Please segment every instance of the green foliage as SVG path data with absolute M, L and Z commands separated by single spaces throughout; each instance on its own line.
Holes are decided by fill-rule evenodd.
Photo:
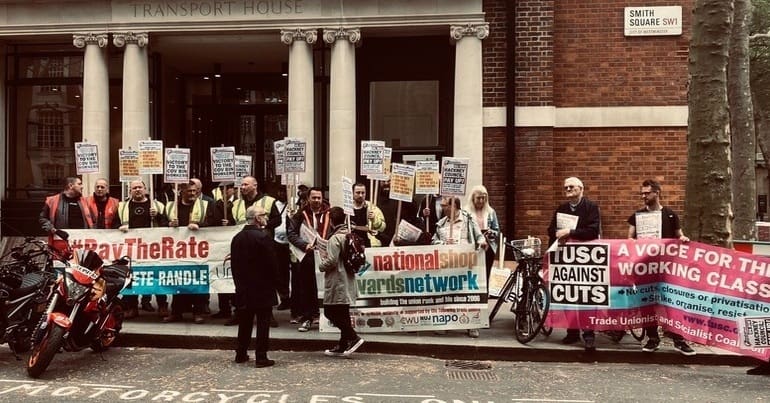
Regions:
M 770 110 L 770 37 L 758 37 L 750 40 L 750 60 L 751 82 L 752 91 L 755 93 L 755 106 L 759 112 L 766 113 Z M 770 0 L 752 0 L 753 9 L 750 31 L 751 35 L 758 34 L 767 34 L 770 29 Z

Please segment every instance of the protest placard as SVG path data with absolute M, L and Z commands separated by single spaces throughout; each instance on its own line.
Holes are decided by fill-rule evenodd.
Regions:
M 465 196 L 466 190 L 466 186 L 469 163 L 469 158 L 464 158 L 442 157 L 441 184 L 440 194 L 443 196 Z
M 432 195 L 440 193 L 439 161 L 415 161 L 415 194 L 428 194 Z
M 75 142 L 76 171 L 78 175 L 93 173 L 98 173 L 100 170 L 99 166 L 98 149 L 96 144 L 81 142 Z
M 243 178 L 252 175 L 252 155 L 235 155 L 235 165 L 236 173 L 235 186 L 239 187 L 241 185 Z
M 392 158 L 392 148 L 388 147 L 385 147 L 383 152 L 382 173 L 378 174 L 369 175 L 368 178 L 374 180 L 386 181 L 390 179 L 391 172 Z
M 415 167 L 411 165 L 394 163 L 392 166 L 390 188 L 390 199 L 403 201 L 406 202 L 411 202 L 414 194 L 414 185 Z
M 342 176 L 342 187 L 343 209 L 346 215 L 354 216 L 354 212 L 353 189 L 354 181 L 350 178 Z
M 140 140 L 138 143 L 139 157 L 138 162 L 139 174 L 143 175 L 148 174 L 163 174 L 164 167 L 163 164 L 163 142 L 159 140 Z
M 661 238 L 662 230 L 662 211 L 652 211 L 648 212 L 639 212 L 635 213 L 635 223 L 636 239 L 657 239 Z
M 190 174 L 190 148 L 165 148 L 165 159 L 164 182 L 169 183 L 181 183 L 185 184 L 189 182 Z
M 383 161 L 385 149 L 385 141 L 377 141 L 367 140 L 365 141 L 361 141 L 361 149 L 360 174 L 366 176 L 379 175 L 383 175 Z M 373 177 L 369 179 L 374 179 Z
M 234 181 L 236 177 L 235 168 L 235 148 L 231 146 L 226 146 L 222 147 L 210 147 L 211 161 L 211 172 L 212 182 Z
M 119 182 L 128 182 L 139 179 L 141 178 L 138 167 L 139 165 L 139 153 L 137 150 L 125 149 L 119 149 L 118 153 L 119 161 Z
M 285 172 L 284 171 L 285 146 L 285 139 L 283 140 L 275 141 L 273 144 L 274 148 L 275 164 L 275 169 L 276 175 L 280 175 L 283 176 Z M 282 180 L 283 183 L 283 177 Z
M 284 166 L 283 173 L 304 173 L 306 169 L 306 143 L 303 139 L 289 138 L 285 138 Z

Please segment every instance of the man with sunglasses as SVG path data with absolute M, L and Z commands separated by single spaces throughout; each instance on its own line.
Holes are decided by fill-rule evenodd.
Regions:
M 567 201 L 559 206 L 554 213 L 548 229 L 549 239 L 549 246 L 557 241 L 562 243 L 568 240 L 583 241 L 589 241 L 599 238 L 601 231 L 601 223 L 599 206 L 583 196 L 584 188 L 582 181 L 574 176 L 564 179 L 564 191 Z M 591 329 L 583 329 L 583 337 L 586 353 L 595 353 L 595 332 Z M 567 329 L 567 336 L 562 340 L 562 344 L 572 344 L 580 341 L 580 329 Z
M 655 180 L 647 179 L 641 184 L 640 195 L 644 202 L 645 206 L 630 216 L 627 221 L 629 225 L 628 234 L 629 239 L 649 238 L 678 239 L 682 242 L 689 242 L 689 238 L 682 231 L 678 215 L 670 208 L 662 206 L 660 202 L 661 184 Z M 653 214 L 660 216 L 660 227 L 652 226 L 654 230 L 646 234 L 637 232 L 637 217 L 648 216 Z M 641 349 L 645 352 L 653 352 L 659 349 L 660 339 L 657 324 L 644 328 L 649 340 Z M 682 354 L 688 356 L 696 355 L 695 351 L 688 345 L 680 334 L 670 333 L 674 343 L 674 348 Z

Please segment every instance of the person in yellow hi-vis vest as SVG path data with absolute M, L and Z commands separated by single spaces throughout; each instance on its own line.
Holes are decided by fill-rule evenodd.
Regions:
M 130 199 L 124 201 L 120 201 L 118 205 L 118 213 L 115 224 L 120 231 L 127 232 L 132 228 L 165 227 L 168 223 L 164 213 L 164 207 L 162 203 L 156 200 L 150 200 L 148 196 L 145 184 L 142 180 L 135 180 L 130 182 Z M 126 309 L 125 319 L 130 319 L 138 316 L 138 296 L 134 295 L 125 295 L 123 299 Z M 156 295 L 156 301 L 158 304 L 158 314 L 162 317 L 168 314 L 166 295 Z M 142 296 L 143 310 L 153 310 L 150 301 L 151 296 Z
M 196 183 L 191 181 L 189 183 L 181 186 L 180 192 L 182 196 L 177 202 L 171 201 L 166 204 L 166 214 L 169 220 L 168 227 L 185 227 L 194 231 L 206 225 L 206 219 L 209 206 L 209 202 L 203 199 L 198 197 L 198 191 Z M 194 323 L 199 324 L 204 323 L 204 318 L 205 308 L 208 301 L 208 294 L 175 294 L 172 301 L 170 314 L 162 319 L 164 323 L 180 321 L 184 312 L 192 310 Z

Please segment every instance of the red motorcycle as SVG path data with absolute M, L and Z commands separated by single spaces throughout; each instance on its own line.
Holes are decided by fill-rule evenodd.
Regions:
M 27 372 L 30 377 L 37 378 L 45 371 L 57 352 L 62 348 L 66 351 L 79 351 L 88 347 L 95 351 L 102 351 L 108 348 L 114 341 L 122 327 L 123 319 L 123 307 L 118 294 L 131 283 L 132 273 L 129 257 L 123 257 L 106 266 L 96 252 L 88 250 L 79 250 L 72 254 L 72 259 L 65 264 L 48 299 L 47 308 L 32 336 L 32 352 L 27 363 Z

